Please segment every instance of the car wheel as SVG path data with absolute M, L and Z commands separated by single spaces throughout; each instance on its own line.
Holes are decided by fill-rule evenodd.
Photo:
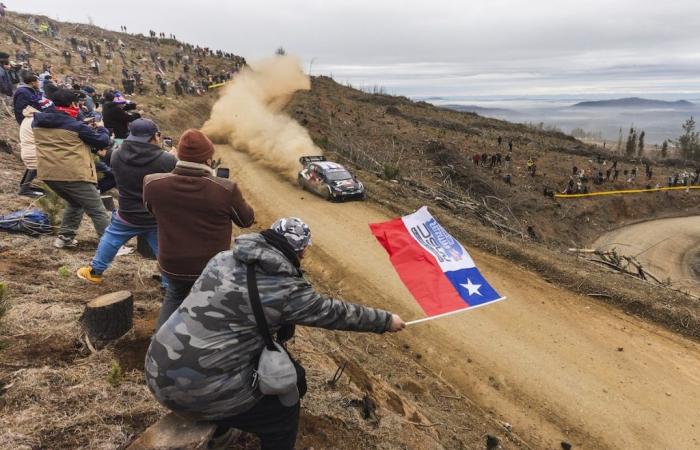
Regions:
M 297 181 L 299 186 L 303 189 L 305 189 L 305 187 L 304 178 L 302 176 L 298 176 Z
M 333 195 L 332 195 L 330 187 L 326 186 L 326 188 L 328 189 L 324 190 L 324 198 L 329 201 L 333 201 L 334 199 Z

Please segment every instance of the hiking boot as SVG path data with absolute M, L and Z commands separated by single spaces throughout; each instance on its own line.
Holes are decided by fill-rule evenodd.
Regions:
M 95 274 L 90 266 L 85 266 L 78 269 L 76 273 L 78 277 L 82 279 L 90 282 L 94 284 L 101 284 L 103 279 L 102 274 Z
M 237 438 L 239 434 L 237 430 L 233 428 L 229 428 L 225 431 L 221 431 L 221 427 L 217 427 L 212 437 L 207 444 L 207 450 L 224 450 L 229 448 L 234 442 Z
M 29 186 L 24 186 L 18 191 L 18 195 L 23 196 L 25 196 L 33 198 L 37 198 L 45 195 L 44 191 L 38 188 Z
M 62 235 L 58 235 L 58 236 L 54 241 L 53 245 L 57 248 L 73 248 L 77 247 L 78 243 L 78 242 L 75 238 L 66 237 Z

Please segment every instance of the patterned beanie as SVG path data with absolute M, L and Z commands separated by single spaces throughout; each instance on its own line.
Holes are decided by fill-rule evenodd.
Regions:
M 288 217 L 284 218 L 281 218 L 272 224 L 271 229 L 284 237 L 296 252 L 304 250 L 307 246 L 311 245 L 311 232 L 309 227 L 301 219 L 294 217 Z

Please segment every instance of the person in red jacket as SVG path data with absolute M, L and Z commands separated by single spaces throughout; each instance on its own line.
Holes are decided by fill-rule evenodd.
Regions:
M 144 179 L 143 199 L 146 207 L 156 219 L 158 239 L 158 261 L 161 269 L 169 281 L 157 324 L 158 329 L 180 305 L 211 258 L 220 252 L 231 249 L 232 222 L 243 228 L 250 227 L 254 221 L 254 211 L 245 200 L 236 184 L 226 179 L 214 176 L 213 167 L 214 146 L 207 136 L 198 130 L 189 129 L 181 136 L 177 150 L 179 160 L 172 173 L 147 175 Z

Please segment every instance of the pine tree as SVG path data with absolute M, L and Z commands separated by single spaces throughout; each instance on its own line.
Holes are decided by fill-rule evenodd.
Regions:
M 664 140 L 661 150 L 661 157 L 665 159 L 666 158 L 668 157 L 668 140 Z
M 645 131 L 643 130 L 642 130 L 639 136 L 638 142 L 637 153 L 639 157 L 643 156 L 644 148 Z
M 695 131 L 696 125 L 695 118 L 691 116 L 682 126 L 684 133 L 678 140 L 678 146 L 681 152 L 681 156 L 685 159 L 696 159 L 700 158 L 700 132 Z
M 636 130 L 632 127 L 630 129 L 627 141 L 625 155 L 628 157 L 633 157 L 636 151 L 637 138 L 637 134 Z
M 623 137 L 623 132 L 622 128 L 620 128 L 619 133 L 619 137 L 617 147 L 617 153 L 620 154 L 622 153 Z

